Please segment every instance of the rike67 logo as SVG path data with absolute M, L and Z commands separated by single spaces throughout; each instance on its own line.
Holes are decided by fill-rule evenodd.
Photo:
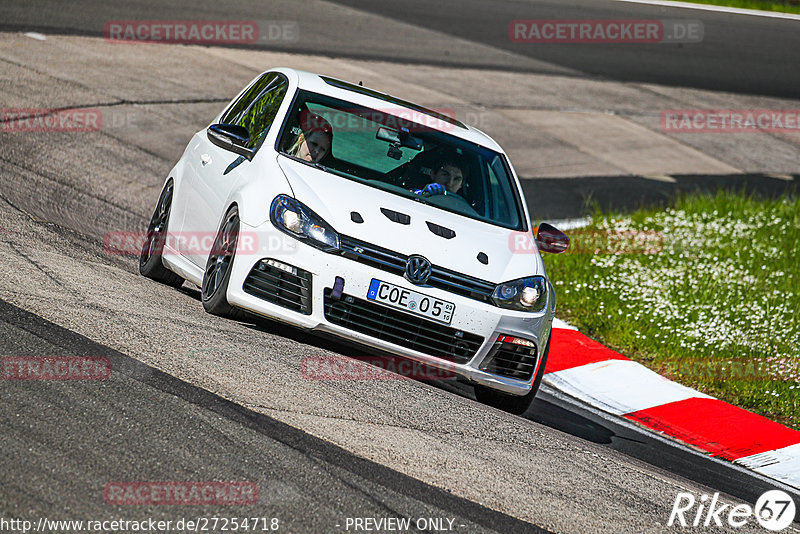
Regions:
M 747 504 L 734 505 L 720 502 L 719 493 L 715 493 L 711 496 L 704 494 L 698 498 L 692 493 L 684 492 L 678 493 L 666 526 L 713 528 L 733 527 L 738 528 L 749 525 L 753 517 L 762 528 L 772 531 L 781 531 L 790 526 L 795 516 L 796 510 L 795 504 L 791 496 L 780 490 L 770 490 L 760 496 L 754 507 Z

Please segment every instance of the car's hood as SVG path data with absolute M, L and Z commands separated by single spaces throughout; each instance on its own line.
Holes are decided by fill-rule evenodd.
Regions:
M 496 283 L 544 273 L 542 262 L 538 252 L 531 244 L 531 233 L 525 234 L 485 223 L 449 212 L 369 186 L 331 174 L 283 156 L 278 156 L 278 162 L 290 184 L 296 198 L 326 220 L 339 233 L 407 255 L 416 254 L 424 256 L 433 264 Z M 455 237 L 447 239 L 433 233 L 428 227 L 427 221 L 455 231 Z M 409 215 L 411 219 L 408 225 L 395 222 L 382 213 L 381 208 Z M 356 223 L 351 218 L 351 212 L 357 212 L 363 219 L 364 223 Z M 486 253 L 488 264 L 481 263 L 478 259 L 479 253 Z

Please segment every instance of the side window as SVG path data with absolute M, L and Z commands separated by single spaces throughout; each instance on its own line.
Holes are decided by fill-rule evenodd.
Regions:
M 243 114 L 252 104 L 256 99 L 278 76 L 276 73 L 266 73 L 251 86 L 229 109 L 223 116 L 221 120 L 222 124 L 239 124 L 239 120 Z
M 249 89 L 242 96 L 225 114 L 222 118 L 222 123 L 239 125 L 246 128 L 250 134 L 250 149 L 258 146 L 274 120 L 281 103 L 286 93 L 288 82 L 282 75 L 275 73 L 268 73 L 263 76 Z

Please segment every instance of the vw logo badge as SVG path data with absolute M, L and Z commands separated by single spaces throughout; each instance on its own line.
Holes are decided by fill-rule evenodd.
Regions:
M 415 284 L 425 284 L 431 276 L 431 264 L 427 259 L 419 255 L 413 255 L 408 258 L 406 265 L 405 272 L 406 279 Z

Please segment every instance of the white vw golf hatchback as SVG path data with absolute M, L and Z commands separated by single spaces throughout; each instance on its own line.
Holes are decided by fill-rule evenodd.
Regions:
M 503 150 L 490 137 L 445 115 L 358 85 L 318 75 L 284 68 L 267 71 L 251 82 L 206 129 L 196 133 L 166 180 L 151 221 L 140 260 L 141 274 L 176 287 L 187 280 L 201 287 L 202 303 L 209 313 L 232 316 L 244 310 L 307 329 L 316 330 L 449 371 L 474 384 L 478 400 L 518 414 L 526 410 L 535 395 L 544 371 L 556 299 L 538 251 L 561 252 L 569 245 L 566 236 L 550 225 L 542 225 L 534 236 L 520 184 Z

